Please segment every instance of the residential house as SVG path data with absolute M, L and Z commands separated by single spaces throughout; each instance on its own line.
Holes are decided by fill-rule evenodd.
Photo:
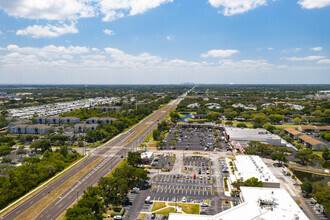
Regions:
M 193 108 L 191 109 L 198 108 L 199 109 L 200 108 L 200 104 L 198 103 L 194 103 L 187 105 L 187 108 Z
M 299 131 L 293 128 L 286 128 L 285 130 L 284 128 L 284 133 L 285 133 L 291 137 L 293 138 L 297 138 L 302 135 L 304 134 Z
M 10 133 L 15 134 L 46 134 L 48 130 L 52 129 L 52 127 L 47 125 L 41 124 L 32 124 L 34 125 L 20 124 L 22 125 L 17 125 L 10 128 L 9 129 Z
M 99 109 L 106 112 L 108 111 L 112 111 L 121 110 L 121 107 L 119 106 L 94 106 L 90 108 L 94 110 L 95 110 Z
M 313 150 L 321 151 L 325 148 L 328 147 L 327 144 L 326 144 L 322 142 L 317 139 L 307 135 L 302 135 L 298 138 L 299 140 L 299 141 L 305 145 Z

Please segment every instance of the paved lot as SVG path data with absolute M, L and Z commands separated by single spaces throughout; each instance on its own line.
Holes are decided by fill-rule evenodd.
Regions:
M 180 177 L 178 178 L 172 178 L 175 176 L 175 177 L 178 175 L 160 175 L 155 177 L 154 178 L 155 182 L 162 183 L 172 183 L 197 184 L 205 185 L 206 184 L 210 185 L 212 184 L 212 180 L 211 176 L 209 180 L 208 181 L 207 176 L 202 175 L 198 176 L 196 174 L 196 179 L 193 178 L 193 175 L 180 175 Z M 202 178 L 199 177 L 202 176 Z
M 192 196 L 212 196 L 213 194 L 213 190 L 212 186 L 206 186 L 188 185 L 168 184 L 154 184 L 152 188 L 151 192 L 159 194 L 171 194 L 175 195 Z
M 169 133 L 165 139 L 166 144 L 167 145 L 162 148 L 165 150 L 169 150 L 173 147 L 172 149 L 179 150 L 214 150 L 216 144 L 212 129 L 201 129 L 195 128 L 197 129 L 185 128 L 173 128 Z M 171 142 L 175 142 L 174 146 L 172 146 Z

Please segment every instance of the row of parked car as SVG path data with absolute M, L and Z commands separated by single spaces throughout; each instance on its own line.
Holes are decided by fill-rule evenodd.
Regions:
M 228 173 L 229 171 L 229 169 L 225 160 L 219 159 L 221 171 L 224 173 Z

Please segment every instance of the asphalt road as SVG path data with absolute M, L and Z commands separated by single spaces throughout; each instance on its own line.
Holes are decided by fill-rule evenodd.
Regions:
M 105 157 L 99 163 L 77 182 L 38 215 L 32 219 L 46 219 L 48 220 L 55 219 L 71 205 L 83 192 L 87 187 L 95 184 L 99 179 L 110 171 L 122 160 L 121 155 L 124 155 L 128 151 L 132 149 L 137 145 L 157 126 L 158 122 L 162 119 L 174 108 L 175 108 L 181 99 L 177 99 L 156 112 L 128 131 L 106 143 L 105 145 L 94 150 L 91 156 L 90 156 L 78 166 L 67 173 L 21 204 L 3 217 L 4 220 L 11 220 L 16 218 L 40 200 L 49 193 L 60 186 L 63 183 L 85 167 L 100 157 Z M 125 146 L 123 144 L 133 137 L 135 132 L 137 132 L 141 126 L 146 124 L 149 124 L 148 128 L 135 137 L 132 141 Z M 170 104 L 170 108 L 166 111 L 162 110 Z

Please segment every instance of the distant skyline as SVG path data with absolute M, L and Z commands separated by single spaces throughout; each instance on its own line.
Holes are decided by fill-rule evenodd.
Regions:
M 330 0 L 202 0 L 196 1 L 186 0 L 14 0 L 0 0 L 0 84 L 178 84 L 186 82 L 209 84 L 330 84 Z

